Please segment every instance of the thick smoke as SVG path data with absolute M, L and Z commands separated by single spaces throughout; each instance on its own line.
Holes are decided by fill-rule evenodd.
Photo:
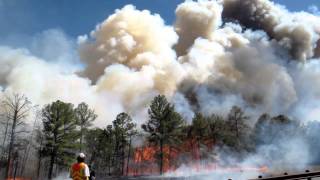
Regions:
M 91 34 L 90 39 L 83 37 L 79 38 L 80 44 L 80 53 L 81 57 L 87 66 L 81 74 L 95 82 L 99 92 L 112 92 L 119 95 L 122 101 L 123 105 L 129 112 L 138 113 L 149 103 L 153 96 L 160 93 L 171 97 L 177 89 L 177 83 L 181 80 L 184 73 L 182 67 L 176 60 L 176 55 L 172 47 L 177 41 L 178 37 L 171 26 L 166 26 L 159 15 L 152 15 L 148 10 L 140 11 L 136 10 L 133 6 L 129 5 L 120 10 L 118 10 L 97 27 Z
M 0 71 L 1 77 L 1 85 L 3 89 L 2 93 L 10 94 L 13 93 L 18 93 L 25 94 L 32 102 L 41 106 L 43 105 L 59 99 L 67 102 L 71 102 L 77 104 L 83 101 L 88 103 L 100 115 L 96 125 L 105 126 L 105 120 L 112 119 L 119 111 L 123 111 L 122 105 L 117 98 L 117 96 L 107 92 L 101 93 L 97 92 L 96 86 L 92 86 L 90 79 L 82 78 L 71 72 L 65 72 L 65 66 L 53 64 L 29 54 L 28 50 L 14 49 L 7 47 L 0 47 L 0 66 L 2 67 Z
M 160 93 L 167 96 L 186 120 L 190 122 L 195 112 L 199 111 L 207 115 L 214 113 L 226 115 L 233 105 L 238 105 L 251 116 L 252 127 L 259 115 L 266 112 L 274 115 L 282 113 L 305 122 L 318 119 L 320 108 L 317 101 L 320 97 L 320 65 L 317 58 L 320 54 L 320 19 L 315 15 L 304 12 L 295 13 L 289 12 L 284 8 L 267 0 L 222 0 L 220 1 L 187 1 L 178 6 L 176 12 L 176 21 L 174 26 L 166 25 L 161 17 L 146 10 L 140 11 L 130 4 L 115 12 L 93 30 L 89 36 L 85 35 L 78 38 L 79 54 L 81 62 L 76 61 L 73 52 L 60 56 L 52 52 L 35 53 L 46 42 L 46 38 L 41 38 L 41 43 L 30 48 L 0 47 L 0 81 L 1 93 L 19 92 L 25 94 L 35 104 L 43 105 L 58 99 L 77 104 L 83 101 L 88 103 L 98 114 L 97 126 L 103 127 L 112 122 L 118 112 L 127 111 L 139 125 L 147 119 L 146 109 L 154 96 Z M 306 150 L 299 148 L 305 145 L 302 139 L 295 138 L 287 142 L 289 153 L 284 155 L 284 162 L 294 163 L 300 159 L 291 158 L 296 156 L 295 152 L 309 156 Z M 280 146 L 262 147 L 256 155 L 242 163 L 261 164 L 266 163 L 262 157 L 268 157 L 272 151 Z M 69 58 L 77 64 L 70 68 Z M 284 164 L 276 162 L 274 167 L 280 167 Z M 45 34 L 39 37 L 51 36 L 53 32 Z M 47 41 L 50 45 L 52 36 Z M 51 51 L 48 46 L 44 51 Z M 58 62 L 54 61 L 57 56 Z
M 218 27 L 221 23 L 221 18 L 222 6 L 218 4 L 207 1 L 203 1 L 195 2 L 190 1 L 190 2 L 179 5 L 176 10 L 176 17 L 175 30 L 179 36 L 179 41 L 175 48 L 178 55 L 184 55 L 192 45 L 195 39 L 199 37 L 205 38 L 209 38 L 212 34 Z
M 319 26 L 317 22 L 319 19 L 304 13 L 290 13 L 282 7 L 276 5 L 268 0 L 223 0 L 224 8 L 223 17 L 227 19 L 233 19 L 240 22 L 243 25 L 249 28 L 256 29 L 260 29 L 266 32 L 271 39 L 277 40 L 279 44 L 288 49 L 293 58 L 303 61 L 307 60 L 315 55 L 314 51 L 319 36 L 316 32 L 316 30 Z
M 99 77 L 103 75 L 106 67 L 115 63 L 122 64 L 135 69 L 140 70 L 145 66 L 149 65 L 155 68 L 163 68 L 169 64 L 173 64 L 175 59 L 175 53 L 171 48 L 176 42 L 178 38 L 172 27 L 164 25 L 164 22 L 159 15 L 152 15 L 148 10 L 140 11 L 136 10 L 133 6 L 129 5 L 120 10 L 117 10 L 116 13 L 107 18 L 105 21 L 97 26 L 96 30 L 91 33 L 91 37 L 94 38 L 94 42 L 86 41 L 86 37 L 80 38 L 80 53 L 81 57 L 87 65 L 84 74 L 95 81 L 99 79 Z

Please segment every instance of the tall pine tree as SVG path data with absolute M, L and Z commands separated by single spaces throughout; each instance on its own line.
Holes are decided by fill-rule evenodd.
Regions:
M 181 116 L 175 110 L 174 106 L 169 103 L 164 95 L 157 95 L 153 100 L 149 109 L 148 108 L 149 119 L 146 123 L 142 125 L 143 130 L 148 133 L 148 140 L 155 145 L 160 147 L 159 158 L 159 166 L 160 174 L 163 174 L 163 169 L 164 155 L 165 157 L 164 150 L 164 145 L 172 145 L 179 144 L 182 131 L 183 130 L 184 122 Z
M 207 135 L 208 137 L 208 121 L 206 117 L 205 117 L 200 113 L 196 113 L 192 121 L 192 125 L 190 131 L 190 133 L 191 137 L 195 138 L 195 139 L 197 143 L 199 154 L 199 160 L 201 161 L 202 156 L 201 153 L 201 146 L 203 143 L 206 137 Z
M 53 179 L 53 170 L 55 165 L 60 165 L 65 166 L 69 164 L 74 156 L 75 149 L 79 146 L 76 142 L 79 138 L 79 134 L 77 130 L 76 131 L 77 123 L 75 117 L 73 106 L 72 104 L 63 102 L 58 100 L 46 106 L 42 110 L 42 116 L 44 139 L 44 146 L 45 155 L 49 157 L 50 159 L 48 179 Z
M 136 125 L 133 123 L 131 118 L 128 114 L 123 112 L 123 113 L 118 114 L 116 118 L 113 122 L 115 141 L 115 152 L 114 154 L 117 160 L 118 164 L 116 166 L 118 171 L 117 175 L 118 174 L 124 175 L 125 155 L 126 147 L 129 145 L 132 134 Z
M 97 116 L 94 111 L 90 109 L 86 103 L 83 102 L 79 104 L 75 110 L 75 114 L 78 126 L 80 127 L 80 153 L 83 149 L 83 138 L 88 129 L 88 128 L 92 126 L 92 122 L 97 118 Z

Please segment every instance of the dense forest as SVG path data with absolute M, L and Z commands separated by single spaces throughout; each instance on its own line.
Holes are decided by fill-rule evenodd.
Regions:
M 207 116 L 200 112 L 195 113 L 191 123 L 187 123 L 175 109 L 174 105 L 169 102 L 164 95 L 155 96 L 148 108 L 148 119 L 139 128 L 128 112 L 123 112 L 117 115 L 112 123 L 99 128 L 93 125 L 97 115 L 85 102 L 76 105 L 58 100 L 41 108 L 31 103 L 26 96 L 15 94 L 1 98 L 1 151 L 0 164 L 2 177 L 29 177 L 41 179 L 52 179 L 62 173 L 68 172 L 69 167 L 75 160 L 76 154 L 83 151 L 86 155 L 86 162 L 101 176 L 124 176 L 162 174 L 174 170 L 183 164 L 199 167 L 209 167 L 214 163 L 221 162 L 218 151 L 222 151 L 240 159 L 256 152 L 258 147 L 262 145 L 280 143 L 295 136 L 304 137 L 312 144 L 315 157 L 320 153 L 315 150 L 320 146 L 317 140 L 317 133 L 320 129 L 320 123 L 314 122 L 307 124 L 302 124 L 283 115 L 271 116 L 263 113 L 256 121 L 254 125 L 244 110 L 236 106 L 232 107 L 226 117 L 218 114 Z

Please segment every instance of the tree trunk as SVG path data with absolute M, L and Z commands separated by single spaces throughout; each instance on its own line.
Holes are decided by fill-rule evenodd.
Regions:
M 93 164 L 94 160 L 95 162 L 96 156 L 96 152 L 94 149 L 93 151 L 90 158 L 89 164 Z M 98 149 L 100 149 L 99 147 Z
M 56 156 L 56 151 L 55 147 L 57 139 L 57 130 L 55 130 L 54 133 L 54 146 L 51 148 L 53 148 L 51 153 L 50 156 L 51 154 L 50 159 L 50 163 L 49 168 L 48 179 L 51 180 L 53 176 L 53 170 L 55 162 Z
M 7 136 L 9 125 L 9 119 L 7 119 L 6 126 L 5 130 L 4 137 L 2 145 L 3 149 L 2 153 L 6 152 L 5 151 L 5 144 Z
M 2 154 L 0 158 L 1 161 L 0 163 L 0 166 L 2 166 L 2 163 L 1 162 L 3 162 L 5 158 L 5 156 L 4 155 L 6 150 L 5 145 L 6 140 L 9 126 L 9 119 L 7 119 L 6 126 L 5 130 L 4 137 L 2 145 Z
M 37 180 L 39 180 L 41 167 L 42 155 L 42 151 L 43 139 L 41 135 L 40 136 L 39 149 L 38 154 L 39 152 L 38 157 L 39 155 L 38 160 L 37 175 Z
M 119 166 L 118 168 L 119 160 L 118 154 L 119 148 L 119 144 L 118 140 L 119 141 L 117 137 L 116 138 L 116 143 L 114 149 L 113 157 L 112 161 L 112 165 L 114 165 L 115 169 L 115 174 L 118 174 L 118 171 L 117 173 Z
M 80 152 L 82 152 L 83 136 L 83 127 L 81 124 L 80 131 Z
M 122 162 L 121 167 L 121 173 L 123 177 L 124 175 L 124 170 L 125 166 L 124 168 L 125 164 L 125 146 L 126 142 L 125 141 L 124 135 L 122 132 L 122 142 L 121 157 L 121 164 Z
M 111 156 L 109 156 L 108 159 L 108 175 L 111 176 L 111 165 L 112 161 L 111 160 Z
M 12 128 L 11 129 L 11 136 L 9 148 L 8 155 L 7 163 L 6 174 L 6 178 L 9 178 L 10 174 L 10 172 L 9 172 L 12 160 L 12 155 L 14 148 L 15 132 L 16 125 L 17 123 L 17 116 L 18 112 L 16 109 L 14 113 Z
M 160 175 L 164 174 L 163 173 L 163 141 L 161 138 L 160 143 Z
M 130 158 L 131 148 L 131 144 L 132 140 L 130 135 L 129 142 L 129 146 L 127 160 L 127 165 L 126 174 L 128 177 L 129 169 L 129 164 Z
M 199 159 L 201 165 L 202 156 L 201 155 L 201 151 L 200 138 L 197 138 L 197 142 L 199 154 Z
M 236 136 L 238 140 L 239 138 L 239 132 L 238 123 L 238 119 L 236 119 Z
M 55 153 L 53 152 L 51 153 L 50 162 L 49 168 L 48 179 L 51 180 L 52 179 L 53 171 L 55 160 Z
M 13 178 L 15 180 L 16 178 L 18 167 L 18 165 L 19 161 L 17 156 L 14 164 L 15 164 L 14 167 L 15 165 L 14 169 L 14 173 Z
M 40 174 L 41 165 L 42 157 L 41 153 L 40 153 L 38 161 L 37 174 L 37 180 L 39 180 Z
M 27 165 L 26 166 L 29 157 L 30 147 L 30 146 L 32 142 L 32 137 L 30 141 L 29 139 L 29 144 L 28 144 L 26 149 L 25 150 L 24 155 L 23 153 L 22 163 L 21 161 L 22 166 L 21 168 L 20 175 L 23 176 L 25 168 Z

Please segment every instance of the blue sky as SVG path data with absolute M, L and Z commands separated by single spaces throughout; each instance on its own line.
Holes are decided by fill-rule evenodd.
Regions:
M 166 23 L 171 25 L 174 20 L 174 11 L 177 5 L 184 0 L 0 0 L 0 40 L 9 37 L 7 36 L 28 35 L 33 35 L 48 29 L 60 29 L 69 36 L 75 38 L 79 35 L 89 33 L 94 28 L 96 24 L 104 20 L 109 15 L 113 13 L 115 9 L 123 7 L 126 4 L 134 4 L 139 9 L 148 9 L 154 13 L 159 13 Z M 320 6 L 320 0 L 273 0 L 276 2 L 286 6 L 290 11 L 296 11 L 307 10 L 309 6 L 314 5 L 318 7 Z

